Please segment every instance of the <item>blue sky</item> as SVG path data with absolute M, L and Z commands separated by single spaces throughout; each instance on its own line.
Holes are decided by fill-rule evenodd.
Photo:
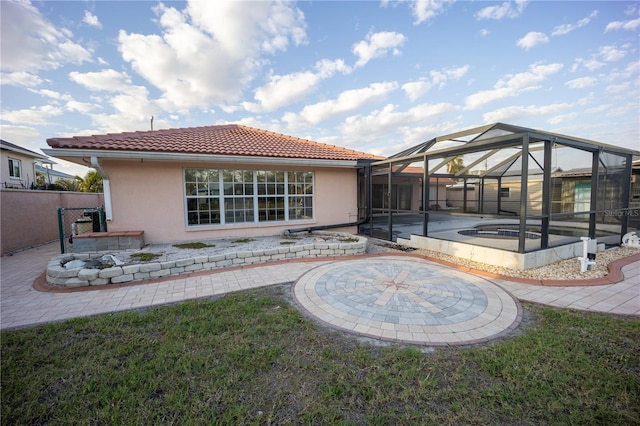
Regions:
M 501 122 L 542 129 L 640 150 L 640 3 L 619 1 L 380 1 L 229 2 L 19 1 L 1 0 L 1 138 L 36 151 L 47 147 L 46 138 L 145 130 L 149 130 L 152 115 L 155 129 L 238 123 L 376 154 L 390 155 L 436 136 L 488 123 Z M 60 161 L 56 169 L 81 175 L 87 170 Z

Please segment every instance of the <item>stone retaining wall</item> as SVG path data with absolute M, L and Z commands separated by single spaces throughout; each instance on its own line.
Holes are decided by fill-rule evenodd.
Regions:
M 245 251 L 207 256 L 201 256 L 172 261 L 140 263 L 118 266 L 102 269 L 76 268 L 67 269 L 61 265 L 61 261 L 72 258 L 79 260 L 94 259 L 113 252 L 77 253 L 58 256 L 49 261 L 46 272 L 46 280 L 49 285 L 68 288 L 114 284 L 179 275 L 228 267 L 242 266 L 291 259 L 331 257 L 364 254 L 366 250 L 366 238 L 357 235 L 359 241 L 334 243 L 320 242 L 311 244 L 284 246 L 270 249 L 254 251 Z

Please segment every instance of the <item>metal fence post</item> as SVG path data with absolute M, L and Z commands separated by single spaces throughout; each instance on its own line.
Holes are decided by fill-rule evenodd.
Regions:
M 65 253 L 64 233 L 63 224 L 63 220 L 64 210 L 62 207 L 58 207 L 58 219 L 59 235 L 61 254 Z
M 107 232 L 106 221 L 106 217 L 105 212 L 103 206 L 99 206 L 98 209 L 100 225 L 100 232 Z

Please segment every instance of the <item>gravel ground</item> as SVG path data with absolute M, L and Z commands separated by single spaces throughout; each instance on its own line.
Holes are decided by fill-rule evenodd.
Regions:
M 580 263 L 578 258 L 568 259 L 538 268 L 521 271 L 472 261 L 428 250 L 415 250 L 410 252 L 443 260 L 453 263 L 505 276 L 534 279 L 579 280 L 602 277 L 608 274 L 607 265 L 613 261 L 640 253 L 640 248 L 622 247 L 616 247 L 597 253 L 595 267 L 583 273 L 580 270 Z M 400 246 L 381 240 L 370 239 L 368 245 L 368 252 L 397 252 L 401 250 Z

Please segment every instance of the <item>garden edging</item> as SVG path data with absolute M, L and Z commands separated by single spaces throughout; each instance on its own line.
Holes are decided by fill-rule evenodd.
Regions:
M 349 235 L 353 238 L 357 238 L 358 242 L 345 242 L 335 243 L 319 242 L 311 244 L 286 246 L 268 249 L 252 251 L 243 251 L 207 256 L 199 256 L 177 260 L 129 264 L 101 269 L 96 269 L 80 267 L 67 269 L 62 264 L 64 260 L 86 260 L 110 254 L 114 252 L 99 252 L 64 254 L 51 259 L 46 269 L 45 279 L 48 285 L 61 288 L 73 288 L 91 286 L 102 286 L 110 284 L 118 284 L 179 275 L 202 271 L 258 264 L 291 259 L 312 258 L 318 258 L 359 255 L 366 252 L 367 238 L 360 236 Z

